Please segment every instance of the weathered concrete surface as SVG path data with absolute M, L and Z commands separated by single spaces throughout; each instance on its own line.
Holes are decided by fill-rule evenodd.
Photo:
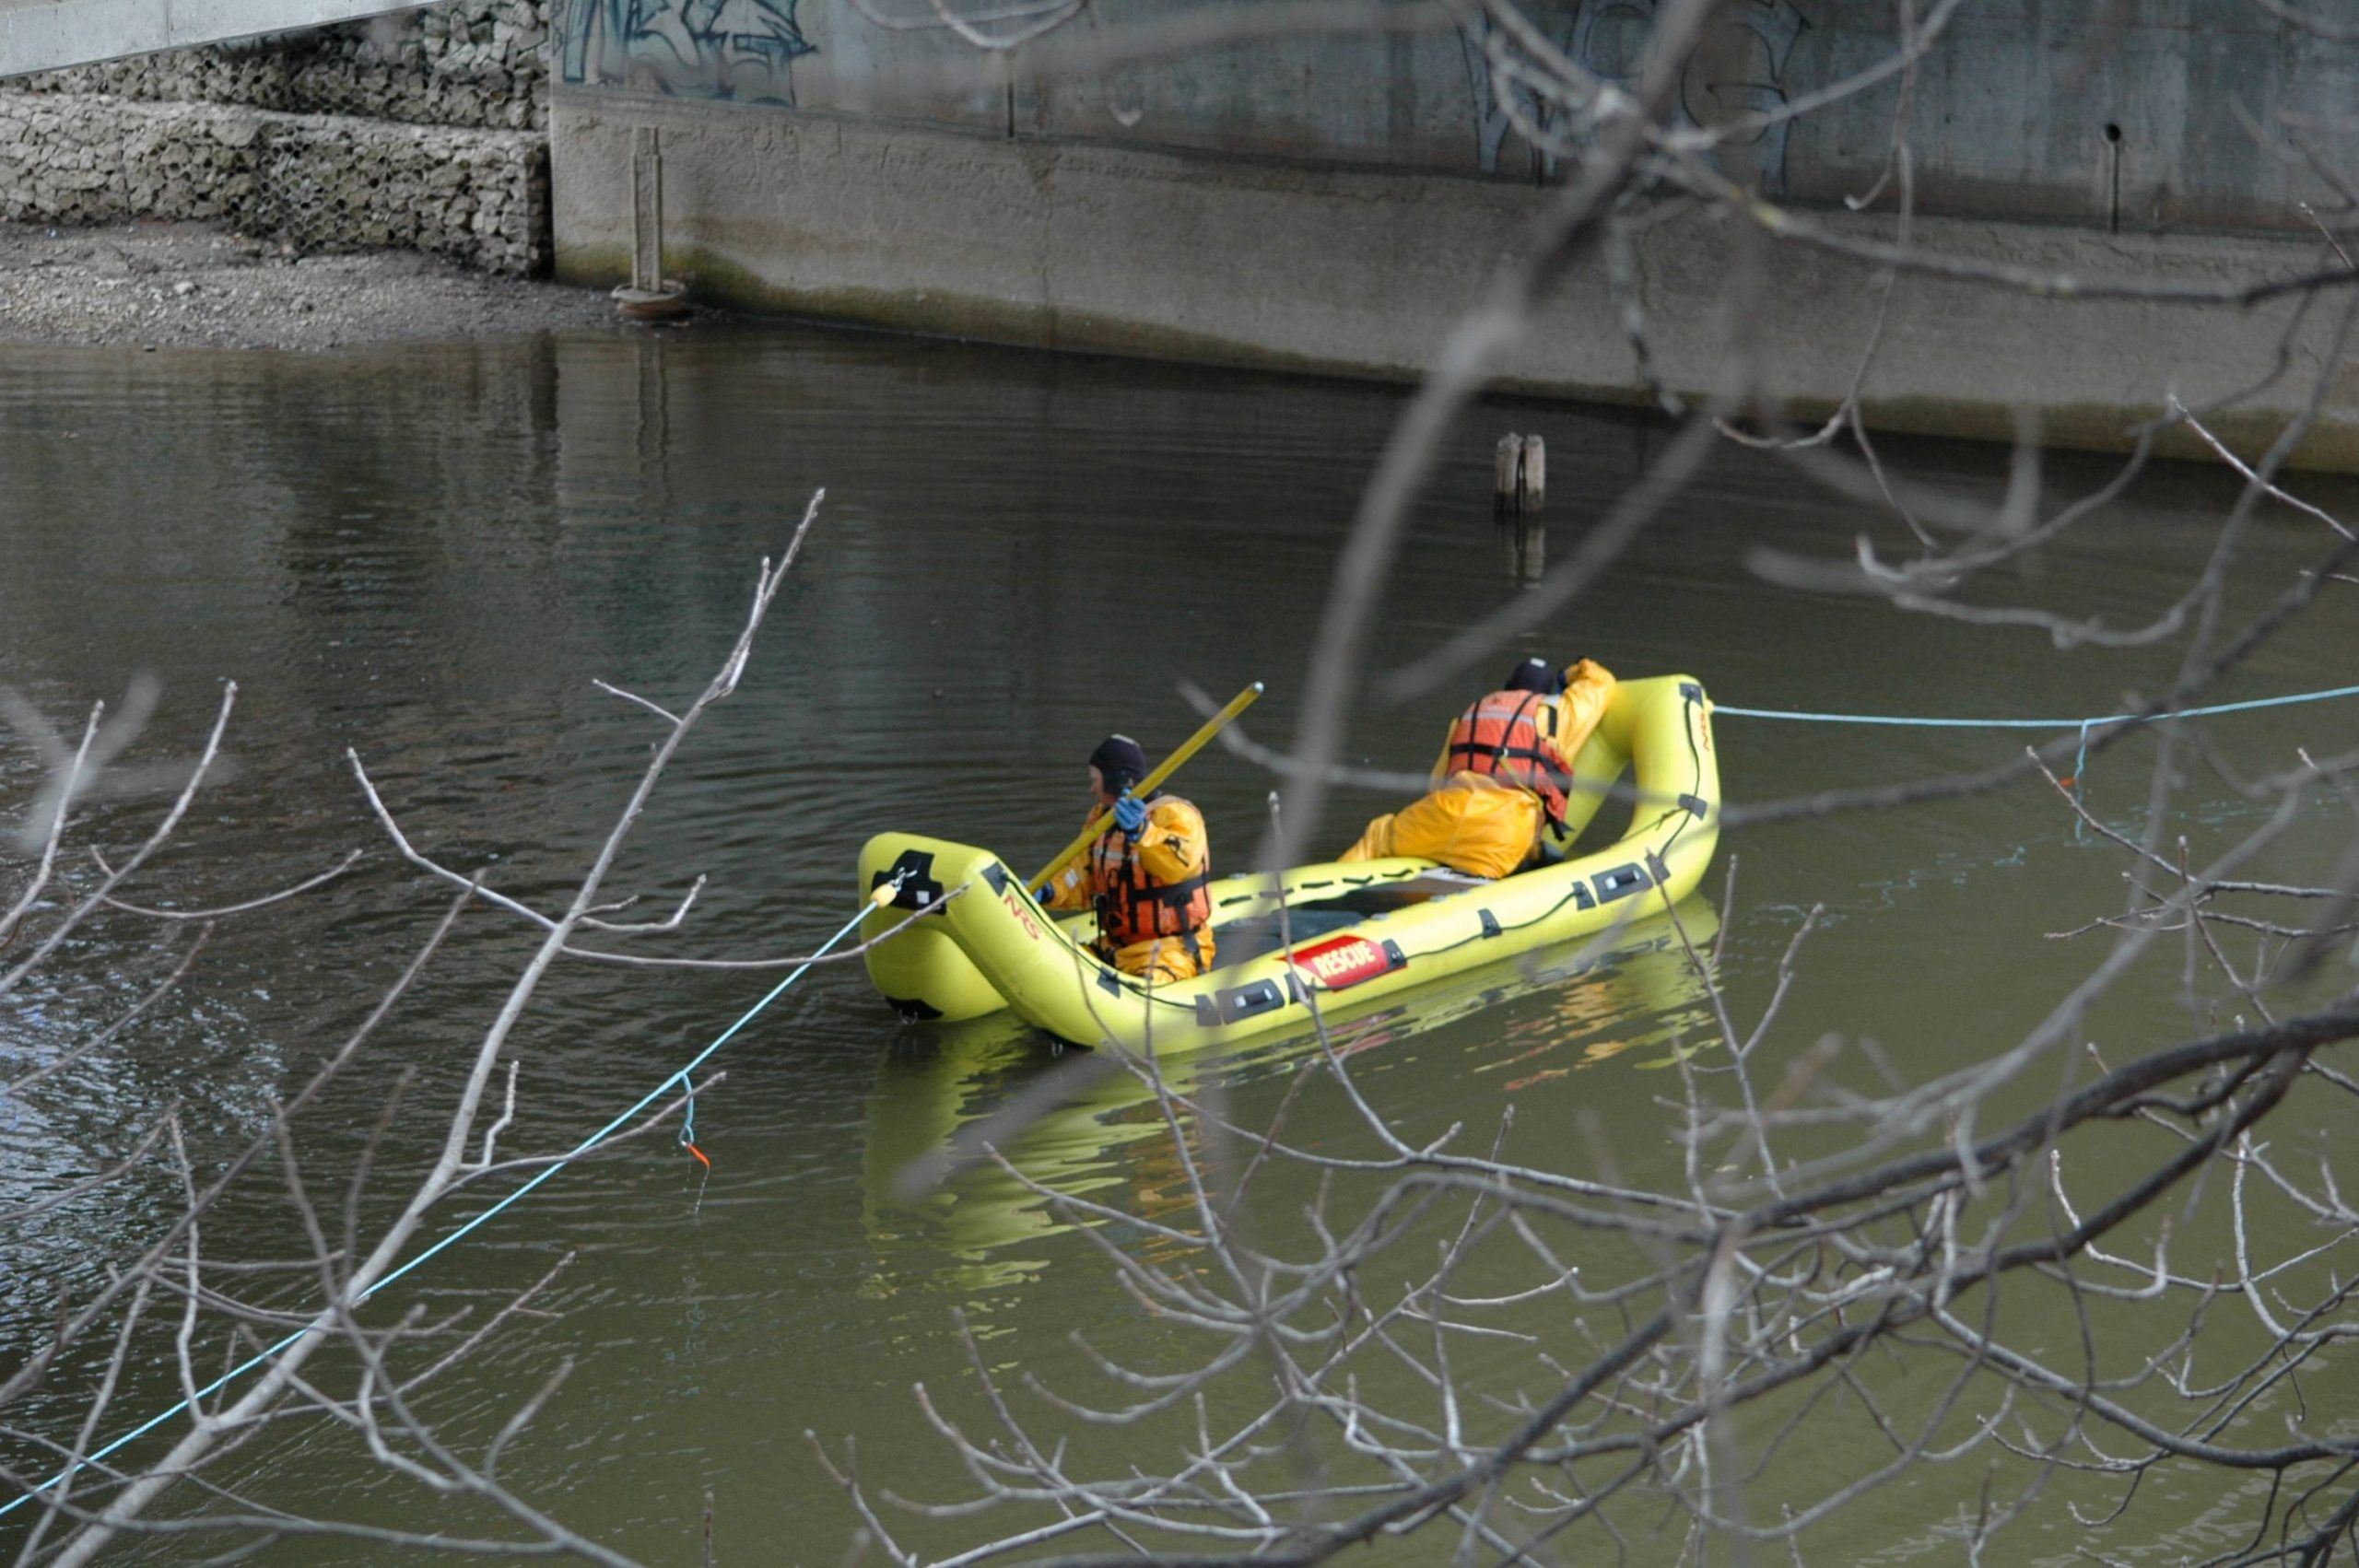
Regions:
M 20 77 L 6 87 L 11 92 L 100 94 L 147 100 L 234 104 L 290 113 L 329 113 L 417 123 L 487 129 L 546 129 L 548 0 L 449 0 L 415 13 L 227 47 L 178 50 Z
M 1180 19 L 1252 19 L 1250 0 L 1093 0 L 1083 18 L 1036 49 L 987 56 L 909 6 L 904 29 L 877 26 L 878 0 L 563 0 L 557 12 L 558 87 L 588 98 L 659 92 L 726 117 L 772 105 L 1056 140 L 1229 154 L 1530 181 L 1551 167 L 1516 123 L 1549 125 L 1549 111 L 1519 79 L 1492 72 L 1480 8 L 1405 6 L 1407 30 L 1203 44 L 1146 63 L 1051 75 L 1055 47 Z M 1968 0 L 1912 77 L 1909 127 L 1920 210 L 1946 215 L 2072 221 L 2122 232 L 2206 227 L 2312 231 L 2298 204 L 2339 210 L 2341 194 L 2294 143 L 2299 138 L 2331 170 L 2359 160 L 2359 49 L 2276 18 L 2251 0 Z M 1731 174 L 1772 195 L 1830 205 L 1876 184 L 1886 170 L 1901 83 L 1896 72 L 1790 121 L 1755 122 L 1888 61 L 1898 46 L 1893 0 L 1744 0 L 1718 6 L 1670 106 L 1677 123 L 1746 128 L 1722 158 Z M 1634 79 L 1657 0 L 1528 0 L 1525 11 L 1553 49 L 1606 80 Z
M 628 138 L 635 123 L 663 130 L 669 270 L 738 305 L 891 327 L 1057 346 L 1408 379 L 1429 365 L 1449 323 L 1521 238 L 1539 196 L 1527 185 L 992 135 L 839 115 L 559 93 L 554 107 L 553 211 L 559 277 L 592 285 L 622 280 L 629 242 Z M 2011 438 L 2018 403 L 2028 402 L 2051 442 L 2118 448 L 2167 387 L 2196 404 L 2266 380 L 2290 301 L 2254 309 L 2025 299 L 1967 284 L 1916 278 L 1898 283 L 1884 345 L 1864 386 L 1871 422 L 1879 427 Z M 1710 391 L 1729 371 L 1731 333 L 1776 372 L 1764 392 L 1803 417 L 1834 406 L 1850 384 L 1874 321 L 1872 271 L 1814 252 L 1735 235 L 1724 222 L 1684 210 L 1665 212 L 1640 238 L 1637 264 L 1660 376 L 1684 397 Z M 2031 225 L 1924 220 L 1918 240 L 1945 252 L 2115 277 L 2224 282 L 2314 270 L 2321 247 L 2286 240 L 2225 236 L 2115 236 Z M 1649 399 L 1595 261 L 1577 271 L 1504 374 L 1508 386 L 1623 403 Z M 2219 424 L 2256 446 L 2280 430 L 2323 357 L 2328 311 L 2317 310 L 2294 338 L 2294 374 L 2247 399 Z M 2359 468 L 2359 387 L 2338 377 L 2306 462 Z M 1827 218 L 1853 233 L 1883 236 L 1890 220 Z M 1730 284 L 1754 255 L 1760 259 L 1751 289 Z
M 156 52 L 323 25 L 416 8 L 417 0 L 0 0 L 0 78 Z

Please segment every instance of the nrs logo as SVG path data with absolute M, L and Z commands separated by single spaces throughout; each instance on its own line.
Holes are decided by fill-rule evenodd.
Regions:
M 1029 909 L 1011 891 L 1002 894 L 1003 906 L 1016 920 L 1030 940 L 1036 942 L 1042 941 L 1042 930 Z

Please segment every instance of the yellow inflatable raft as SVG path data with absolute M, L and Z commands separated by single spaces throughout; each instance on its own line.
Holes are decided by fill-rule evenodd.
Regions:
M 1316 865 L 1223 878 L 1210 888 L 1221 966 L 1191 980 L 1152 986 L 1104 965 L 1088 948 L 1094 921 L 1054 919 L 1003 862 L 985 849 L 910 834 L 881 834 L 863 847 L 859 868 L 863 893 L 900 878 L 894 902 L 869 914 L 863 935 L 876 938 L 947 892 L 959 894 L 944 907 L 864 955 L 871 979 L 907 1019 L 963 1019 L 1011 1007 L 1023 1020 L 1067 1042 L 1178 1052 L 1309 1027 L 1314 1002 L 1323 1018 L 1355 1014 L 1404 989 L 1658 914 L 1696 886 L 1716 846 L 1719 783 L 1707 697 L 1699 683 L 1678 675 L 1624 682 L 1576 762 L 1575 818 L 1592 816 L 1612 782 L 1629 772 L 1638 798 L 1627 832 L 1604 848 L 1494 882 L 1467 877 L 1414 858 Z

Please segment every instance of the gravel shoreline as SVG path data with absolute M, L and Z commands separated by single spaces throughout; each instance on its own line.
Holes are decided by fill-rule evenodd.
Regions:
M 521 335 L 553 330 L 628 330 L 604 292 L 487 275 L 414 252 L 390 252 L 312 256 L 203 224 L 143 222 L 96 228 L 50 228 L 35 225 L 0 224 L 0 343 L 325 350 L 360 344 Z

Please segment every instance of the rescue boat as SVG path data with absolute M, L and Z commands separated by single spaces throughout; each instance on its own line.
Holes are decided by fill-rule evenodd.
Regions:
M 877 835 L 863 848 L 858 874 L 864 893 L 898 880 L 895 896 L 865 918 L 863 937 L 873 942 L 949 893 L 958 895 L 863 954 L 872 982 L 905 1019 L 957 1021 L 1011 1008 L 1022 1020 L 1070 1044 L 1177 1053 L 1312 1027 L 1313 1020 L 1352 1016 L 1402 992 L 1509 957 L 1609 931 L 1662 913 L 1697 886 L 1717 844 L 1719 782 L 1708 695 L 1692 677 L 1672 675 L 1624 682 L 1576 759 L 1568 828 L 1580 832 L 1626 772 L 1636 802 L 1627 829 L 1605 847 L 1496 881 L 1469 877 L 1424 860 L 1405 858 L 1319 864 L 1226 877 L 1211 884 L 1217 966 L 1188 981 L 1155 983 L 1120 973 L 1090 951 L 1094 917 L 1054 918 L 1000 858 L 983 848 L 902 832 Z

